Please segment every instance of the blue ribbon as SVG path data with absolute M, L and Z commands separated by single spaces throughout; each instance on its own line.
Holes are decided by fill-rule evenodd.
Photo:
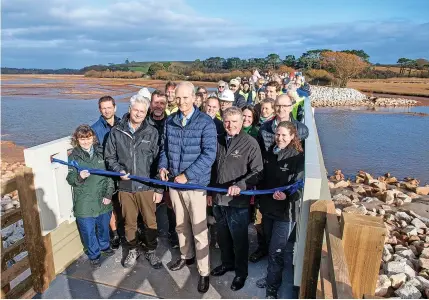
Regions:
M 177 189 L 196 190 L 203 190 L 215 192 L 220 193 L 226 193 L 229 191 L 224 188 L 220 188 L 204 186 L 193 184 L 181 184 L 173 182 L 165 181 L 144 177 L 137 176 L 133 175 L 129 175 L 129 178 L 134 180 L 139 181 L 165 186 Z M 277 191 L 286 192 L 291 195 L 304 186 L 303 180 L 299 180 L 292 185 L 280 187 L 272 189 L 262 190 L 245 190 L 240 192 L 240 194 L 252 196 L 257 195 L 272 194 Z M 122 176 L 127 174 L 122 173 L 103 170 L 98 169 L 84 168 L 80 167 L 76 161 L 65 162 L 65 161 L 54 158 L 52 158 L 52 162 L 61 163 L 59 164 L 70 166 L 75 168 L 79 171 L 86 170 L 91 174 L 99 175 L 104 176 Z

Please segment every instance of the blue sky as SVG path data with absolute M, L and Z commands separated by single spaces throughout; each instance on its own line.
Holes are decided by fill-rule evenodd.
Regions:
M 351 1 L 347 0 L 267 1 L 248 0 L 244 1 L 219 0 L 215 1 L 175 0 L 2 0 L 2 66 L 26 68 L 79 68 L 93 64 L 121 63 L 127 59 L 138 61 L 156 61 L 205 59 L 211 56 L 251 58 L 249 57 L 266 57 L 270 53 L 277 53 L 283 58 L 290 53 L 298 57 L 307 50 L 325 48 L 336 50 L 353 49 L 364 49 L 370 56 L 370 62 L 395 63 L 399 57 L 414 58 L 429 58 L 429 0 L 398 1 L 394 0 Z

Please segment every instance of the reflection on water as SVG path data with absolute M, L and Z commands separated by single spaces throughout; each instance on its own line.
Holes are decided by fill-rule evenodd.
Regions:
M 379 108 L 376 112 L 390 112 L 388 113 L 368 113 L 368 109 L 326 108 L 315 109 L 315 117 L 326 168 L 331 173 L 336 169 L 342 169 L 343 173 L 354 176 L 358 170 L 362 169 L 372 174 L 381 175 L 388 171 L 400 179 L 406 176 L 418 177 L 423 182 L 429 182 L 429 116 L 415 116 L 403 113 L 413 112 L 429 113 L 429 107 L 411 107 L 409 108 Z
M 92 125 L 99 117 L 98 104 L 98 100 L 64 100 L 25 98 L 19 98 L 12 97 L 2 97 L 2 116 L 1 120 L 2 130 L 2 135 L 8 135 L 7 138 L 15 142 L 19 145 L 29 146 L 33 146 L 70 135 L 77 126 L 84 123 Z M 117 115 L 121 116 L 128 111 L 128 103 L 124 102 L 117 102 Z
M 329 173 L 341 168 L 345 174 L 354 175 L 360 168 L 376 175 L 386 172 L 391 172 L 396 177 L 415 176 L 425 182 L 429 181 L 429 116 L 413 116 L 412 113 L 424 113 L 429 114 L 429 107 L 409 107 L 391 108 L 380 107 L 370 110 L 366 108 L 356 107 L 350 108 L 343 107 L 339 108 L 316 108 L 315 115 L 318 131 L 326 167 Z M 27 147 L 36 145 L 69 135 L 78 125 L 83 123 L 92 124 L 99 118 L 97 99 L 87 100 L 70 100 L 44 99 L 40 97 L 4 96 L 2 100 L 2 117 L 1 121 L 3 138 Z M 128 102 L 117 102 L 117 115 L 122 116 L 128 109 Z M 135 92 L 113 97 L 118 100 L 131 97 Z M 216 88 L 209 88 L 210 93 Z M 152 92 L 154 88 L 148 88 Z

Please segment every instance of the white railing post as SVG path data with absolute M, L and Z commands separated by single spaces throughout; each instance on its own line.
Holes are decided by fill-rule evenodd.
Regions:
M 300 286 L 302 274 L 307 227 L 310 200 L 318 200 L 322 198 L 328 198 L 322 200 L 329 200 L 330 198 L 329 189 L 322 185 L 327 185 L 325 168 L 314 117 L 314 110 L 311 106 L 310 98 L 306 98 L 304 104 L 304 111 L 305 115 L 304 124 L 308 127 L 309 135 L 305 142 L 305 185 L 302 200 L 297 205 L 296 214 L 297 212 L 297 232 L 296 241 L 294 247 L 294 255 L 293 259 L 294 267 L 294 286 Z

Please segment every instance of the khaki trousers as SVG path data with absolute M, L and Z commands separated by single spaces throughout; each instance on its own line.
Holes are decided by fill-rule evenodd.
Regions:
M 142 191 L 133 193 L 129 192 L 119 191 L 119 200 L 121 205 L 123 217 L 125 221 L 125 233 L 126 239 L 133 247 L 136 243 L 137 221 L 139 213 L 142 215 L 143 221 L 146 227 L 144 234 L 144 242 L 150 250 L 155 250 L 157 243 L 156 239 L 157 237 L 156 209 L 156 205 L 153 201 L 153 191 Z
M 200 276 L 208 276 L 210 272 L 209 269 L 209 252 L 208 233 L 206 215 L 206 209 L 207 205 L 206 196 L 206 191 L 200 190 L 186 190 L 188 191 L 177 190 L 170 188 L 169 191 L 172 205 L 176 215 L 176 231 L 178 235 L 181 254 L 182 259 L 187 259 L 196 257 Z

